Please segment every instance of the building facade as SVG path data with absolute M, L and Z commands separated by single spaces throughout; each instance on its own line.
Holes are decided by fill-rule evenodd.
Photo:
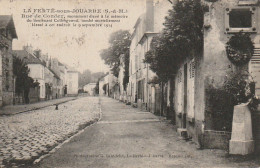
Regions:
M 124 83 L 125 67 L 125 58 L 124 54 L 122 54 L 119 59 L 120 59 L 119 73 L 118 77 L 118 81 L 119 87 L 118 86 L 119 92 L 119 99 L 120 101 L 124 101 L 124 103 L 127 99 L 126 92 L 126 87 L 124 87 Z
M 151 80 L 156 76 L 150 69 L 148 64 L 144 62 L 146 52 L 150 50 L 150 45 L 152 38 L 160 32 L 163 28 L 164 17 L 165 17 L 168 11 L 172 6 L 170 2 L 166 0 L 146 0 L 146 8 L 145 13 L 140 16 L 136 22 L 131 38 L 130 53 L 129 78 L 128 91 L 128 95 L 130 100 L 132 104 L 136 104 L 141 109 L 150 111 L 155 113 L 157 108 L 156 107 L 156 98 L 159 99 L 159 89 L 158 85 L 150 84 Z
M 13 51 L 15 56 L 19 58 L 25 62 L 30 70 L 29 75 L 34 81 L 35 82 L 39 82 L 39 99 L 41 100 L 45 100 L 46 96 L 45 81 L 45 69 L 46 67 L 44 63 L 37 57 L 36 56 L 31 49 L 31 48 L 26 47 L 25 46 L 23 50 L 15 50 Z
M 0 87 L 0 106 L 6 105 L 13 104 L 14 92 L 14 87 L 13 68 L 13 64 L 12 47 L 12 43 L 13 39 L 17 38 L 17 36 L 12 16 L 6 15 L 1 15 L 0 18 Z
M 226 0 L 220 0 L 222 1 L 210 2 L 204 1 L 209 7 L 209 11 L 204 14 L 204 44 L 203 51 L 198 55 L 189 56 L 178 68 L 178 72 L 175 78 L 175 85 L 174 100 L 176 115 L 176 122 L 180 132 L 187 132 L 188 137 L 190 137 L 196 142 L 204 147 L 217 148 L 222 148 L 228 144 L 228 140 L 230 137 L 230 133 L 224 131 L 214 130 L 213 119 L 209 114 L 212 109 L 209 100 L 210 95 L 208 91 L 212 88 L 218 89 L 223 87 L 226 77 L 229 73 L 239 70 L 235 65 L 231 63 L 227 56 L 226 45 L 230 37 L 241 31 L 249 33 L 251 38 L 254 43 L 255 53 L 249 63 L 244 68 L 250 72 L 256 82 L 256 94 L 259 94 L 260 58 L 259 60 L 260 26 L 260 19 L 259 6 L 257 1 L 252 1 L 236 0 L 232 1 Z M 240 22 L 232 23 L 239 18 Z M 216 140 L 214 140 L 208 137 L 215 137 Z M 223 141 L 226 143 L 219 143 Z M 248 26 L 248 21 L 250 22 Z
M 67 94 L 73 96 L 73 95 L 77 95 L 78 93 L 79 84 L 78 86 L 78 80 L 79 74 L 78 76 L 78 71 L 75 70 L 71 68 L 70 67 L 67 71 Z
M 96 83 L 89 83 L 83 87 L 84 92 L 87 92 L 89 94 L 87 95 L 94 96 L 95 95 L 95 91 Z

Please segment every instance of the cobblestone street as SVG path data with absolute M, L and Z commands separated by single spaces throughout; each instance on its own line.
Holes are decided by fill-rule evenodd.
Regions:
M 99 97 L 86 97 L 75 100 L 59 105 L 59 109 L 55 111 L 55 106 L 51 106 L 37 110 L 19 114 L 11 116 L 4 116 L 0 117 L 0 135 L 1 139 L 0 144 L 0 167 L 9 167 L 17 165 L 21 165 L 29 163 L 38 158 L 43 154 L 46 153 L 57 145 L 62 142 L 69 137 L 74 134 L 79 130 L 85 127 L 88 123 L 99 119 Z

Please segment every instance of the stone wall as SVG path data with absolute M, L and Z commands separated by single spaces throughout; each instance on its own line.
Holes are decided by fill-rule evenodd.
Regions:
M 229 146 L 229 141 L 231 138 L 231 134 L 230 132 L 220 131 L 209 130 L 205 130 L 202 140 L 203 140 L 203 148 L 208 149 L 221 149 L 228 150 Z
M 2 75 L 2 83 L 1 85 L 2 89 L 3 105 L 8 105 L 13 103 L 13 94 L 14 88 L 13 69 L 13 64 L 12 45 L 12 38 L 9 32 L 8 36 L 0 35 L 1 37 L 1 41 L 5 43 L 8 47 L 3 47 L 0 49 L 2 58 L 1 57 L 2 70 L 1 68 Z
M 7 91 L 3 92 L 3 105 L 9 105 L 13 104 L 13 92 L 5 92 Z
M 215 88 L 221 88 L 223 85 L 227 74 L 232 71 L 236 71 L 236 67 L 231 63 L 227 57 L 225 46 L 226 47 L 227 40 L 235 34 L 226 31 L 227 26 L 225 22 L 226 18 L 227 17 L 225 13 L 227 9 L 237 8 L 241 8 L 241 6 L 238 6 L 238 0 L 231 1 L 227 0 L 223 0 L 212 3 L 207 3 L 209 6 L 209 12 L 206 13 L 204 17 L 204 22 L 205 26 L 204 31 L 204 58 L 203 56 L 204 63 L 203 67 L 204 77 L 204 86 L 206 90 L 209 86 L 213 86 Z M 252 33 L 251 37 L 255 44 L 260 43 L 260 38 L 259 34 L 260 22 L 257 22 L 256 33 Z M 206 124 L 205 125 L 205 129 L 212 129 L 212 122 L 210 118 L 206 116 L 205 120 Z M 257 15 L 257 20 L 259 20 L 260 16 L 259 10 L 259 6 L 255 6 L 256 10 L 255 15 Z M 247 8 L 250 8 L 250 6 L 243 6 Z M 248 66 L 244 69 L 247 70 Z M 205 95 L 206 98 L 209 95 Z M 208 109 L 205 107 L 205 111 Z M 203 100 L 206 101 L 207 99 Z

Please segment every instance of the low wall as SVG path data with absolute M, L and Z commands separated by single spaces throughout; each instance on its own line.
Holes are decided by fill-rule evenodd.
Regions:
M 9 105 L 13 104 L 13 92 L 3 92 L 3 105 Z
M 208 149 L 219 149 L 228 150 L 229 148 L 229 141 L 231 138 L 231 132 L 222 131 L 206 130 L 205 131 L 203 135 L 203 148 Z
M 40 99 L 39 98 L 40 92 L 38 88 L 30 88 L 29 97 L 29 102 L 32 103 L 38 102 Z

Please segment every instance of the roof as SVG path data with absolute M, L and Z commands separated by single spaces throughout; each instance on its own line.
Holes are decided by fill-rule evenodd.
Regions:
M 92 85 L 96 85 L 96 83 L 89 83 L 83 86 Z
M 53 74 L 55 78 L 60 79 L 60 77 L 50 68 L 48 68 Z
M 154 36 L 157 34 L 158 34 L 160 33 L 152 32 L 145 32 L 138 43 L 141 44 L 144 42 L 145 38 L 145 37 Z
M 67 72 L 77 72 L 78 74 L 78 72 L 75 68 L 69 67 L 68 68 Z
M 25 63 L 30 64 L 40 64 L 44 66 L 45 66 L 43 62 L 38 58 L 34 55 L 24 50 L 13 50 L 13 51 L 15 55 L 16 56 L 24 61 Z
M 13 19 L 12 15 L 0 15 L 0 29 L 5 28 L 11 31 L 12 37 L 14 38 L 18 38 L 17 35 Z
M 30 53 L 25 50 L 13 50 L 14 53 L 16 57 L 20 58 L 21 59 L 27 64 L 40 64 L 44 66 L 46 65 L 38 58 L 34 55 Z M 61 78 L 50 68 L 47 68 L 53 73 L 54 77 L 55 77 L 59 79 Z
M 65 66 L 65 65 L 58 61 L 58 65 L 61 66 Z

